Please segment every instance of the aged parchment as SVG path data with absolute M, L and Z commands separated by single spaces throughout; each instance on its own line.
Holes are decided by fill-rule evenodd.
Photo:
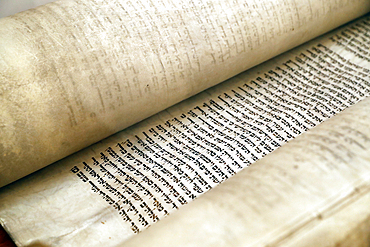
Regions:
M 363 14 L 369 10 L 370 4 L 368 0 L 332 0 L 328 1 L 308 0 L 297 1 L 293 0 L 235 1 L 229 0 L 201 1 L 142 0 L 134 1 L 63 0 L 1 19 L 0 26 L 0 186 L 7 184 L 73 153 L 205 89 L 214 85 L 272 57 Z
M 111 246 L 119 244 L 151 225 L 156 228 L 154 223 L 186 204 L 203 193 L 300 134 L 332 117 L 331 131 L 316 133 L 316 128 L 305 133 L 307 145 L 301 143 L 298 150 L 307 149 L 298 160 L 310 163 L 311 152 L 327 151 L 336 159 L 347 161 L 339 155 L 353 156 L 350 152 L 354 152 L 347 142 L 366 150 L 361 138 L 367 138 L 359 132 L 350 132 L 346 121 L 338 120 L 334 115 L 367 97 L 370 92 L 369 74 L 370 61 L 365 48 L 369 42 L 369 15 L 359 20 L 255 68 L 144 121 L 30 176 L 2 189 L 0 193 L 0 220 L 19 245 L 41 244 L 55 246 Z M 248 186 L 231 193 L 227 184 L 225 189 L 230 195 L 224 201 L 217 196 L 211 204 L 231 205 L 225 214 L 216 208 L 219 218 L 209 218 L 201 210 L 192 216 L 194 221 L 199 220 L 213 232 L 222 232 L 216 239 L 228 243 L 228 233 L 232 234 L 234 218 L 228 215 L 245 209 L 243 203 L 238 206 L 239 194 L 247 193 L 253 199 L 249 200 L 251 217 L 267 220 L 247 234 L 275 243 L 292 239 L 286 236 L 313 222 L 312 214 L 301 210 L 306 206 L 314 210 L 325 210 L 325 217 L 332 212 L 334 206 L 344 204 L 337 197 L 344 187 L 338 187 L 337 191 L 329 183 L 327 191 L 319 189 L 295 179 L 295 160 L 300 154 L 296 151 L 290 160 L 283 157 L 279 169 L 255 164 L 251 167 L 259 167 L 258 176 L 245 181 Z M 325 167 L 333 159 L 325 154 L 317 158 L 315 169 L 309 175 L 309 180 L 322 173 L 322 169 L 340 182 L 343 175 L 351 186 L 352 178 L 366 173 L 366 163 L 361 171 L 353 170 L 353 176 L 346 172 L 337 172 L 335 167 Z M 284 191 L 285 187 L 294 187 L 294 181 L 303 194 L 315 197 L 311 206 L 297 197 L 297 202 L 289 197 L 290 190 Z M 183 241 L 183 245 L 206 241 L 208 236 L 200 231 L 193 240 Z M 362 226 L 357 223 L 342 229 L 345 234 Z M 255 224 L 240 217 L 241 224 L 236 230 L 245 231 L 243 224 Z M 158 230 L 161 237 L 157 241 L 166 241 L 167 230 Z M 361 113 L 357 118 L 353 112 L 351 116 L 353 124 L 363 120 Z M 274 223 L 280 217 L 287 217 L 282 220 L 287 225 Z M 179 240 L 168 237 L 169 246 Z M 192 231 L 183 226 L 173 226 L 184 231 Z M 345 190 L 344 199 L 352 199 Z M 288 216 L 293 216 L 292 222 L 285 221 Z M 336 126 L 336 121 L 343 123 L 344 127 Z M 263 235 L 270 231 L 275 233 L 268 236 Z M 280 206 L 275 209 L 275 199 Z M 337 218 L 331 218 L 333 226 Z M 215 224 L 214 220 L 220 220 L 220 224 Z M 315 142 L 322 140 L 326 145 Z M 286 175 L 293 181 L 285 180 Z M 354 216 L 354 220 L 363 220 Z
M 293 140 L 273 153 L 267 156 L 189 204 L 143 232 L 120 245 L 125 247 L 140 246 L 271 246 L 368 246 L 370 219 L 370 99 L 368 98 Z

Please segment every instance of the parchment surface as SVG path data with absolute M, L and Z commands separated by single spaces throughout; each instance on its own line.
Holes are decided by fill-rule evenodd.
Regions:
M 359 208 L 355 205 L 367 197 L 357 198 L 367 192 L 361 187 L 367 178 L 368 163 L 362 159 L 368 144 L 366 97 L 370 96 L 370 60 L 365 49 L 369 41 L 369 15 L 357 21 L 284 54 L 183 102 L 34 174 L 0 190 L 0 221 L 20 246 L 31 246 L 37 244 L 56 246 L 114 246 L 142 231 L 144 235 L 158 234 L 158 238 L 135 240 L 145 244 L 152 240 L 159 245 L 168 238 L 168 245 L 180 244 L 213 243 L 218 240 L 223 245 L 244 243 L 244 237 L 251 235 L 245 243 L 294 243 L 299 232 L 316 236 L 316 219 L 327 218 L 349 203 L 353 211 L 366 212 L 367 207 Z M 356 213 L 351 224 L 341 230 L 343 234 L 338 236 L 334 227 L 338 220 L 349 220 L 345 215 L 325 221 L 332 230 L 334 239 L 367 226 L 367 221 Z M 192 208 L 173 222 L 166 227 L 153 224 L 180 208 L 180 212 L 188 207 Z M 240 171 L 244 174 L 229 182 L 216 186 Z M 217 192 L 206 193 L 206 199 L 193 200 L 214 187 Z M 266 163 L 249 165 L 265 156 Z M 187 230 L 188 220 L 201 228 L 197 230 L 190 224 Z M 194 208 L 200 200 L 199 212 Z M 285 144 L 301 134 L 296 141 Z M 278 154 L 267 155 L 276 149 Z M 322 127 L 312 128 L 326 121 Z M 252 170 L 251 175 L 241 169 Z M 350 106 L 346 113 L 338 114 Z M 207 214 L 203 208 L 211 208 Z
M 176 245 L 187 246 L 368 246 L 369 240 L 370 162 L 370 99 L 368 98 L 302 135 L 228 180 L 191 203 L 120 246 L 172 246 Z
M 370 7 L 369 0 L 296 1 L 292 0 L 237 1 L 225 0 L 175 1 L 167 0 L 159 1 L 143 0 L 137 1 L 63 0 L 1 19 L 0 26 L 0 187 L 5 185 L 73 153 L 197 93 L 293 47 L 367 12 Z

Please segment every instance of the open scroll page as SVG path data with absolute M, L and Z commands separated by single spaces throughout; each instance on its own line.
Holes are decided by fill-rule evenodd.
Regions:
M 366 98 L 370 93 L 370 59 L 368 53 L 370 20 L 367 16 L 321 38 L 289 52 L 280 57 L 239 75 L 229 80 L 90 147 L 11 185 L 4 187 L 0 194 L 0 221 L 19 245 L 43 244 L 53 246 L 102 246 L 111 246 L 119 244 L 162 219 L 172 212 L 186 204 L 289 141 L 337 114 L 348 107 Z M 258 192 L 270 195 L 267 188 L 274 189 L 275 180 L 265 179 L 262 175 L 258 183 L 267 185 Z M 327 133 L 328 142 L 340 129 L 333 126 L 333 131 Z M 252 196 L 260 196 L 248 188 L 239 188 Z M 270 217 L 269 210 L 265 216 L 263 210 L 253 216 Z M 290 197 L 276 197 L 284 206 L 284 199 L 290 202 Z M 334 170 L 334 177 L 347 170 Z M 318 163 L 316 169 L 330 169 Z M 215 223 L 205 217 L 205 225 Z M 261 175 L 265 168 L 260 165 L 253 169 L 261 168 Z M 261 209 L 267 208 L 267 202 L 261 205 Z M 342 146 L 338 146 L 338 153 L 343 151 Z M 335 189 L 328 184 L 331 194 Z M 209 228 L 222 231 L 226 228 Z M 351 135 L 347 141 L 355 141 Z M 313 206 L 321 201 L 318 197 Z M 255 229 L 263 232 L 265 228 Z
M 361 247 L 369 246 L 370 230 L 370 98 L 368 98 L 324 123 L 291 141 L 280 149 L 241 172 L 172 215 L 120 246 L 130 247 L 147 246 L 230 246 L 237 247 L 246 246 L 327 247 L 342 246 Z
M 367 12 L 370 4 L 368 0 L 331 0 L 327 1 L 311 0 L 257 0 L 235 1 L 230 0 L 196 1 L 146 0 L 132 1 L 62 0 L 0 20 L 0 141 L 0 187 L 104 138 L 207 88 L 212 86 L 280 53 L 294 47 Z

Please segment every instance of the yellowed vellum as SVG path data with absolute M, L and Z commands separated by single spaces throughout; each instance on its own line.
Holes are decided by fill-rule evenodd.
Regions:
M 244 170 L 180 210 L 124 243 L 120 246 L 189 246 L 298 246 L 368 246 L 370 209 L 370 105 L 370 97 L 359 103 L 304 134 L 257 162 L 249 168 Z
M 106 137 L 174 104 L 289 49 L 369 11 L 370 3 L 366 0 L 332 0 L 328 1 L 308 0 L 297 1 L 291 0 L 249 0 L 241 1 L 221 0 L 177 1 L 163 0 L 159 1 L 143 0 L 133 2 L 120 0 L 105 1 L 91 0 L 64 0 L 0 19 L 0 187 L 5 185 Z

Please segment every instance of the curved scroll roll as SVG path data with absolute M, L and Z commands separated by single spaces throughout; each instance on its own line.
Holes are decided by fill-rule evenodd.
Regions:
M 0 19 L 0 187 L 7 184 L 104 138 L 207 88 L 212 86 L 280 53 L 365 13 L 370 5 L 366 0 L 346 1 L 278 1 L 233 1 L 229 0 L 203 1 L 159 1 L 143 0 L 134 2 L 128 1 L 67 0 L 59 1 L 8 17 Z

